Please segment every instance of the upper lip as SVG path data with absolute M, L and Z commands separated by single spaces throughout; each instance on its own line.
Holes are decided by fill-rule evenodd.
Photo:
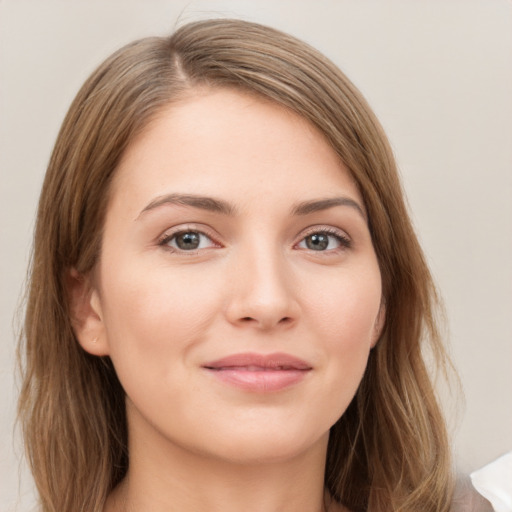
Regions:
M 204 368 L 217 370 L 233 368 L 239 369 L 256 370 L 260 369 L 265 370 L 311 370 L 312 366 L 305 361 L 289 354 L 281 353 L 262 354 L 254 353 L 241 353 L 232 355 L 213 361 L 209 362 L 203 365 Z

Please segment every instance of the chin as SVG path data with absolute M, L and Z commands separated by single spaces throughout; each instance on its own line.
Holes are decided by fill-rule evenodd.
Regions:
M 259 432 L 231 432 L 223 437 L 221 442 L 215 445 L 215 456 L 237 464 L 269 464 L 286 462 L 302 455 L 307 452 L 320 450 L 323 454 L 327 446 L 328 432 L 315 436 L 310 433 L 295 433 L 282 427 L 277 431 L 271 432 L 269 428 L 263 429 Z

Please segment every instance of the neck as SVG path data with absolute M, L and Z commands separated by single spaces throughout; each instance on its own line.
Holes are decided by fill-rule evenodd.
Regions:
M 184 448 L 168 442 L 151 442 L 132 431 L 130 438 L 130 467 L 126 477 L 108 499 L 104 512 L 188 512 L 236 512 L 295 512 L 299 510 L 307 512 L 326 512 L 329 502 L 324 492 L 324 471 L 327 443 L 327 436 L 319 440 L 305 452 L 279 460 L 239 461 L 235 462 L 192 452 Z M 145 439 L 141 444 L 138 439 Z

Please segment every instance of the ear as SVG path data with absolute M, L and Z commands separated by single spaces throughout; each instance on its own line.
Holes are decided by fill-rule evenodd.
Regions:
M 109 351 L 108 342 L 102 314 L 100 297 L 98 292 L 93 285 L 90 276 L 84 276 L 73 268 L 66 271 L 66 283 L 69 306 L 71 324 L 76 337 L 79 343 L 85 351 L 93 355 L 100 356 L 108 355 Z
M 373 331 L 371 344 L 371 348 L 375 347 L 383 331 L 385 323 L 386 317 L 386 307 L 384 299 L 382 299 L 378 313 L 375 322 Z

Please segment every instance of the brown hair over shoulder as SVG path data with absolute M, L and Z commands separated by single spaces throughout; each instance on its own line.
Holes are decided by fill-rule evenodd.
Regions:
M 194 86 L 237 88 L 264 97 L 298 113 L 321 131 L 352 174 L 362 194 L 368 214 L 371 234 L 381 271 L 387 323 L 376 347 L 372 350 L 363 380 L 347 411 L 330 430 L 325 485 L 333 497 L 354 512 L 369 510 L 376 512 L 400 511 L 447 512 L 452 494 L 451 461 L 445 425 L 423 355 L 428 348 L 442 369 L 447 361 L 436 323 L 437 297 L 427 265 L 408 216 L 394 158 L 382 128 L 361 94 L 335 65 L 307 44 L 273 29 L 246 21 L 217 19 L 186 24 L 169 37 L 146 38 L 127 45 L 107 59 L 86 82 L 72 104 L 61 129 L 47 171 L 38 210 L 24 330 L 20 350 L 23 384 L 19 404 L 19 415 L 25 438 L 26 449 L 44 512 L 100 512 L 108 494 L 126 473 L 129 461 L 123 391 L 109 359 L 90 356 L 77 343 L 72 329 L 66 292 L 66 275 L 71 267 L 84 275 L 93 269 L 100 255 L 102 230 L 111 181 L 124 150 L 164 106 L 178 100 Z

